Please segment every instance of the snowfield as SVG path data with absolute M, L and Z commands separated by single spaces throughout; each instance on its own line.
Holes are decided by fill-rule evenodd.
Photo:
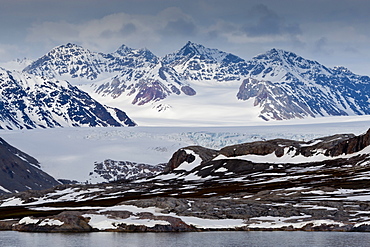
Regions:
M 199 145 L 210 148 L 218 149 L 227 145 L 278 138 L 282 138 L 307 141 L 316 138 L 333 134 L 345 133 L 362 134 L 370 127 L 370 116 L 353 116 L 351 117 L 329 117 L 305 120 L 279 121 L 265 122 L 259 125 L 241 126 L 207 127 L 191 127 L 181 126 L 183 122 L 177 122 L 175 127 L 153 126 L 149 127 L 99 128 L 64 128 L 0 131 L 0 136 L 12 145 L 38 159 L 43 170 L 58 179 L 69 179 L 84 182 L 88 180 L 89 173 L 93 171 L 94 162 L 101 162 L 106 159 L 144 163 L 154 165 L 168 162 L 174 152 L 183 147 L 193 145 Z

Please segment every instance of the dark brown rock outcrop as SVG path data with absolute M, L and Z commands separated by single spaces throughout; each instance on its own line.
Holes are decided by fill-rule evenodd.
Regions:
M 66 211 L 51 217 L 45 217 L 39 218 L 29 217 L 32 221 L 30 222 L 13 224 L 13 230 L 19 231 L 36 232 L 88 232 L 92 231 L 92 227 L 88 223 L 89 219 L 82 217 L 83 212 L 79 211 Z
M 200 157 L 202 160 L 201 165 L 209 162 L 218 155 L 222 155 L 231 158 L 237 158 L 240 156 L 253 154 L 262 156 L 274 153 L 277 157 L 281 157 L 287 153 L 293 156 L 302 155 L 306 157 L 310 157 L 322 151 L 325 156 L 333 157 L 345 154 L 351 154 L 359 151 L 370 145 L 370 129 L 365 134 L 357 136 L 350 134 L 341 134 L 315 139 L 308 142 L 283 139 L 277 139 L 238 144 L 225 147 L 219 150 L 213 150 L 198 146 L 191 146 L 181 149 L 174 153 L 167 166 L 164 171 L 168 172 L 174 169 L 184 162 L 190 163 L 194 161 L 195 157 L 192 153 L 188 153 L 184 150 L 190 150 Z M 238 161 L 241 165 L 244 161 L 239 160 Z
M 164 170 L 164 172 L 169 172 L 173 170 L 178 167 L 178 166 L 184 162 L 191 163 L 195 160 L 196 157 L 192 154 L 191 153 L 187 153 L 184 149 L 181 149 L 176 152 L 172 156 Z M 187 150 L 191 150 L 192 151 L 196 154 L 200 156 L 200 157 L 203 161 L 207 161 L 210 160 L 216 156 L 217 156 L 218 152 L 215 150 L 210 149 L 199 146 L 189 146 L 191 147 L 186 147 Z
M 139 91 L 135 97 L 135 98 L 132 103 L 133 104 L 143 105 L 149 102 L 153 102 L 161 100 L 165 98 L 171 93 L 163 84 L 158 81 L 152 81 L 154 82 L 148 81 L 140 81 L 137 90 Z

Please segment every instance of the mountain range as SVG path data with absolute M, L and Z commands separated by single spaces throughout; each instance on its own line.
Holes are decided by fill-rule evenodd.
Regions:
M 242 123 L 253 120 L 281 120 L 299 118 L 313 118 L 327 116 L 370 115 L 370 77 L 357 75 L 343 67 L 329 68 L 316 61 L 306 59 L 294 53 L 274 48 L 249 60 L 245 60 L 233 54 L 190 42 L 177 51 L 160 58 L 147 49 L 133 49 L 123 45 L 110 54 L 94 52 L 72 43 L 56 47 L 46 54 L 33 62 L 27 61 L 22 73 L 29 77 L 38 76 L 49 81 L 67 81 L 80 89 L 102 104 L 110 105 L 118 109 L 125 109 L 133 119 L 149 119 L 146 123 L 150 123 L 150 119 L 162 119 L 162 124 L 170 120 L 181 122 L 201 119 L 205 122 L 214 122 L 220 124 L 228 119 Z M 39 125 L 45 126 L 58 125 L 44 123 Z M 89 126 L 100 125 L 96 123 Z

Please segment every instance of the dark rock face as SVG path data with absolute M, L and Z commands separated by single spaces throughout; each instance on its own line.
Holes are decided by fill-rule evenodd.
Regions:
M 267 163 L 254 163 L 247 160 L 243 160 L 242 156 L 247 155 L 253 155 L 264 156 L 269 154 L 273 154 L 278 158 L 287 155 L 292 157 L 297 156 L 311 157 L 319 154 L 323 154 L 329 158 L 344 154 L 351 154 L 361 150 L 368 145 L 369 137 L 369 132 L 363 135 L 357 136 L 350 134 L 345 134 L 337 135 L 316 139 L 308 142 L 279 139 L 240 144 L 225 147 L 218 151 L 192 146 L 181 149 L 173 155 L 164 171 L 169 172 L 178 167 L 185 162 L 191 163 L 195 160 L 194 155 L 199 155 L 202 161 L 199 166 L 192 171 L 201 177 L 214 176 L 222 176 L 223 173 L 220 174 L 216 172 L 218 168 L 225 167 L 230 172 L 240 174 L 244 174 L 261 171 L 277 166 Z M 223 155 L 228 159 L 214 159 L 217 155 Z M 357 163 L 358 159 L 353 159 L 350 163 Z M 191 150 L 194 154 L 184 151 Z
M 263 108 L 260 117 L 266 120 L 272 119 L 279 120 L 289 119 L 296 118 L 304 118 L 305 116 L 309 116 L 313 117 L 315 116 L 308 106 L 301 102 L 301 98 L 297 98 L 278 84 L 274 84 L 268 81 L 261 81 L 254 79 L 250 78 L 244 80 L 241 85 L 237 94 L 237 98 L 240 100 L 247 100 L 254 97 L 254 106 L 258 106 Z
M 195 156 L 192 154 L 185 153 L 187 152 L 183 150 L 178 150 L 172 157 L 169 162 L 165 170 L 163 171 L 168 172 L 169 172 L 173 170 L 179 166 L 181 164 L 185 162 L 190 163 L 194 161 L 195 160 Z
M 181 86 L 181 91 L 185 94 L 189 96 L 192 96 L 196 95 L 196 91 L 189 86 L 183 86 L 182 88 Z
M 155 82 L 141 82 L 139 87 L 137 89 L 138 93 L 137 93 L 135 98 L 132 103 L 133 104 L 143 105 L 150 102 L 153 102 L 161 100 L 171 93 L 163 84 L 158 81 L 153 81 Z
M 35 190 L 41 190 L 49 188 L 59 184 L 55 179 L 40 169 L 39 162 L 35 159 L 12 146 L 0 138 L 0 194 L 12 192 L 23 191 L 32 189 Z
M 126 126 L 132 127 L 137 125 L 125 112 L 117 108 L 116 108 L 107 107 L 107 108 L 111 109 L 115 112 L 115 116 L 117 117 L 119 121 L 124 123 L 125 127 Z
M 370 128 L 365 134 L 358 136 L 349 136 L 348 139 L 340 141 L 341 140 L 337 140 L 335 146 L 331 148 L 328 148 L 327 155 L 334 156 L 336 156 L 342 154 L 351 154 L 359 151 L 370 145 Z

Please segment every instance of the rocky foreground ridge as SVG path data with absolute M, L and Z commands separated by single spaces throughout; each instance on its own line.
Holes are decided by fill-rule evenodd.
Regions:
M 341 134 L 308 141 L 296 141 L 281 139 L 254 142 L 225 147 L 217 151 L 197 146 L 182 148 L 174 154 L 162 173 L 153 177 L 91 185 L 60 185 L 54 188 L 42 191 L 29 191 L 21 193 L 4 195 L 0 199 L 0 228 L 4 230 L 43 232 L 133 231 L 138 232 L 225 230 L 270 230 L 339 231 L 370 231 L 370 192 L 369 185 L 370 163 L 370 130 L 363 135 Z

